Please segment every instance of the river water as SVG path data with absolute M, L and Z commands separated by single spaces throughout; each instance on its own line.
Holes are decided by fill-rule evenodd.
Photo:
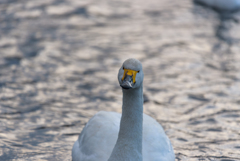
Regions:
M 69 0 L 15 0 L 0 0 L 0 160 L 48 160 L 52 161 L 71 160 L 71 148 L 87 121 L 96 113 L 101 110 L 121 112 L 121 104 L 122 94 L 117 79 L 117 72 L 123 61 L 130 57 L 137 58 L 142 62 L 145 74 L 144 83 L 144 112 L 155 118 L 164 128 L 173 145 L 177 160 L 198 160 L 235 161 L 240 160 L 240 43 L 240 12 L 229 13 L 223 18 L 222 14 L 187 0 L 161 0 L 136 1 L 118 0 L 91 0 L 87 1 Z

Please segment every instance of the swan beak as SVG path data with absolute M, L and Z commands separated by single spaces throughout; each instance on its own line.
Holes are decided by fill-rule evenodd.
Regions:
M 120 85 L 123 89 L 131 89 L 133 85 L 133 83 L 132 76 L 127 75 L 124 79 Z
M 122 83 L 119 85 L 124 89 L 130 89 L 134 86 L 133 85 L 136 81 L 135 82 L 136 75 L 138 71 L 136 71 L 128 69 L 124 69 L 124 74 L 122 78 Z

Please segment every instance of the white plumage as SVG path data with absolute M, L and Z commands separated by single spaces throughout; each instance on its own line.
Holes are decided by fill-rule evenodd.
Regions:
M 75 143 L 73 149 L 73 161 L 107 161 L 110 155 L 117 140 L 119 129 L 121 114 L 113 112 L 100 111 L 95 115 L 91 118 L 84 128 L 78 139 Z M 149 116 L 143 113 L 143 147 L 142 151 L 143 155 L 143 161 L 174 161 L 174 156 L 172 147 L 170 142 L 163 129 L 159 123 Z
M 125 80 L 122 80 L 124 70 L 129 69 L 139 71 L 136 77 L 136 83 L 129 82 L 133 84 L 132 89 L 123 89 L 123 104 L 122 115 L 118 113 L 101 111 L 92 117 L 86 125 L 79 136 L 78 140 L 74 144 L 72 151 L 72 157 L 73 161 L 143 161 L 175 161 L 175 155 L 172 146 L 161 125 L 149 116 L 143 113 L 143 100 L 142 89 L 143 75 L 141 63 L 135 59 L 127 59 L 119 71 L 118 78 L 120 85 L 124 88 L 122 85 Z

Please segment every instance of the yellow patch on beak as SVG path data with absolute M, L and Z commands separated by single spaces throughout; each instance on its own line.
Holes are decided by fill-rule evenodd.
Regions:
M 122 79 L 123 81 L 126 75 L 132 76 L 133 80 L 133 83 L 137 82 L 135 81 L 136 75 L 138 72 L 138 71 L 128 69 L 124 69 L 124 73 Z

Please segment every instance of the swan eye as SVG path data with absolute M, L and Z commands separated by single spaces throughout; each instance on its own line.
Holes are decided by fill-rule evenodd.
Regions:
M 141 71 L 136 71 L 139 73 Z
M 125 69 L 123 66 L 123 71 Z

